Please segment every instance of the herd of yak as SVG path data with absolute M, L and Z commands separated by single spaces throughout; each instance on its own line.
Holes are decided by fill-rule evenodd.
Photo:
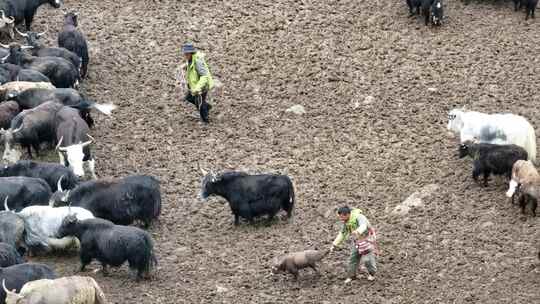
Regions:
M 90 277 L 76 276 L 59 278 L 48 265 L 26 262 L 26 256 L 49 254 L 59 250 L 75 250 L 79 252 L 82 272 L 92 260 L 100 261 L 102 275 L 107 275 L 109 266 L 117 267 L 127 263 L 136 280 L 150 278 L 157 261 L 152 236 L 143 229 L 132 225 L 138 223 L 147 229 L 161 214 L 161 193 L 159 180 L 149 175 L 132 175 L 121 178 L 97 178 L 94 159 L 90 148 L 94 139 L 88 134 L 94 123 L 90 114 L 93 108 L 109 116 L 116 106 L 109 104 L 99 104 L 78 91 L 80 82 L 86 77 L 89 62 L 88 47 L 84 34 L 77 28 L 77 13 L 64 13 L 64 26 L 58 34 L 58 47 L 47 46 L 39 40 L 45 33 L 32 32 L 30 26 L 37 8 L 47 2 L 57 9 L 61 4 L 59 0 L 0 0 L 0 9 L 6 21 L 0 30 L 13 40 L 16 32 L 25 40 L 24 46 L 14 41 L 0 49 L 0 141 L 4 147 L 2 162 L 6 164 L 0 167 L 0 290 L 0 304 L 73 303 L 75 297 L 81 303 L 105 303 L 105 296 L 95 281 Z M 267 215 L 270 222 L 282 208 L 291 217 L 294 206 L 294 187 L 289 177 L 280 175 L 249 175 L 241 172 L 205 173 L 201 191 L 203 199 L 216 194 L 227 199 L 238 225 L 241 217 L 251 222 L 258 216 Z M 59 163 L 33 162 L 33 152 L 39 157 L 42 144 L 58 153 Z M 20 147 L 27 152 L 29 160 L 22 160 Z M 25 22 L 26 32 L 21 32 L 15 26 Z M 84 170 L 84 163 L 88 164 L 89 173 Z M 81 180 L 86 176 L 91 178 L 87 181 Z
M 416 14 L 417 15 L 421 15 L 424 19 L 426 27 L 430 22 L 434 25 L 442 25 L 442 22 L 445 17 L 444 14 L 444 8 L 442 0 L 406 0 L 409 9 L 410 17 L 412 17 Z M 513 0 L 514 4 L 514 10 L 518 11 L 524 7 L 526 12 L 525 20 L 528 20 L 529 17 L 535 18 L 535 15 L 534 15 L 538 0 Z M 463 0 L 465 4 L 469 4 L 470 0 Z
M 0 141 L 4 147 L 0 172 L 0 295 L 0 303 L 21 304 L 53 303 L 58 304 L 77 303 L 107 303 L 104 294 L 93 278 L 83 276 L 59 277 L 51 267 L 43 264 L 28 262 L 26 257 L 53 253 L 58 250 L 75 250 L 79 252 L 82 272 L 93 259 L 101 263 L 103 276 L 108 274 L 107 266 L 117 267 L 127 262 L 136 280 L 149 278 L 157 263 L 152 236 L 142 228 L 148 228 L 161 212 L 160 181 L 154 177 L 146 175 L 132 175 L 119 178 L 96 178 L 94 159 L 90 147 L 94 140 L 89 134 L 94 122 L 90 114 L 93 108 L 109 116 L 116 106 L 109 104 L 100 104 L 87 98 L 79 89 L 87 74 L 89 61 L 88 48 L 85 36 L 78 28 L 77 13 L 64 11 L 64 24 L 57 38 L 58 46 L 46 46 L 40 39 L 46 34 L 31 31 L 31 25 L 37 9 L 48 2 L 53 8 L 61 8 L 61 0 L 0 0 L 0 33 L 4 34 L 2 38 L 11 40 L 8 45 L 0 44 Z M 58 152 L 59 163 L 38 162 L 30 159 L 40 154 L 43 145 Z M 24 43 L 15 43 L 15 32 L 20 35 Z M 28 154 L 29 160 L 23 160 L 21 149 Z M 86 162 L 89 172 L 83 170 Z M 91 177 L 83 182 L 85 176 Z
M 75 250 L 79 252 L 82 272 L 93 259 L 101 263 L 103 275 L 107 275 L 109 266 L 117 267 L 127 262 L 136 280 L 149 278 L 157 263 L 152 237 L 146 230 L 161 214 L 161 193 L 159 180 L 149 175 L 132 175 L 119 178 L 97 178 L 94 159 L 90 147 L 94 140 L 89 134 L 94 122 L 90 114 L 93 109 L 110 116 L 115 105 L 97 103 L 78 91 L 87 74 L 89 62 L 88 47 L 84 34 L 78 29 L 77 13 L 64 12 L 64 24 L 57 38 L 58 46 L 47 46 L 39 40 L 45 33 L 32 32 L 31 24 L 38 7 L 47 3 L 56 9 L 62 6 L 61 0 L 0 0 L 0 33 L 10 39 L 9 45 L 0 44 L 0 141 L 4 147 L 0 174 L 0 304 L 74 303 L 106 303 L 105 295 L 93 278 L 83 276 L 59 277 L 52 268 L 43 264 L 27 262 L 27 256 L 49 254 L 58 250 Z M 454 109 L 449 114 L 448 129 L 460 135 L 459 157 L 470 155 L 474 160 L 473 177 L 476 181 L 481 174 L 485 186 L 491 174 L 506 175 L 510 180 L 507 197 L 518 197 L 523 210 L 529 204 L 534 215 L 540 194 L 540 176 L 533 163 L 536 157 L 536 142 L 534 128 L 522 117 L 510 114 L 487 114 Z M 252 223 L 256 217 L 267 216 L 270 222 L 283 209 L 291 218 L 295 203 L 294 185 L 288 176 L 271 174 L 251 175 L 241 172 L 213 173 L 201 169 L 204 176 L 201 187 L 201 197 L 205 199 L 214 194 L 227 200 L 234 216 L 234 224 L 238 225 L 241 217 Z M 423 7 L 427 22 L 440 23 L 442 19 L 442 0 L 407 0 L 412 13 Z M 325 255 L 311 250 L 284 258 L 272 270 L 285 270 L 294 261 L 294 269 L 310 266 Z M 33 151 L 38 156 L 43 145 L 58 152 L 59 163 L 33 162 Z M 516 0 L 516 7 L 524 4 L 533 16 L 537 0 Z M 20 148 L 25 149 L 30 160 L 22 160 Z M 23 44 L 15 42 L 15 32 L 23 39 Z M 88 176 L 84 169 L 85 162 L 88 166 Z M 25 25 L 25 30 L 16 29 Z

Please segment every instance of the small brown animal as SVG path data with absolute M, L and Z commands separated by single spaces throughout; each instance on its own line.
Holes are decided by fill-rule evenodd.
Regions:
M 308 267 L 312 268 L 316 273 L 320 275 L 320 274 L 316 267 L 316 263 L 324 258 L 330 251 L 305 250 L 305 251 L 290 253 L 283 256 L 278 259 L 276 263 L 271 267 L 272 274 L 276 274 L 282 272 L 288 272 L 294 275 L 294 279 L 297 280 L 298 278 L 298 270 Z

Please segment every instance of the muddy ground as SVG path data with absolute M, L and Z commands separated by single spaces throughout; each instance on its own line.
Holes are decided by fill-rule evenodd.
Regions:
M 98 1 L 65 1 L 66 7 L 80 12 L 80 27 L 90 40 L 90 77 L 81 89 L 99 102 L 111 102 L 119 106 L 112 119 L 96 114 L 97 125 L 93 132 L 99 177 L 144 173 L 161 179 L 164 205 L 160 223 L 151 229 L 159 259 L 158 273 L 153 281 L 136 283 L 129 279 L 125 265 L 107 277 L 91 272 L 99 266 L 94 263 L 87 274 L 95 277 L 113 303 L 529 303 L 540 302 L 539 219 L 521 215 L 520 210 L 506 201 L 504 180 L 495 178 L 485 190 L 472 182 L 470 160 L 458 160 L 456 141 L 446 132 L 447 112 L 458 105 L 485 112 L 508 111 L 526 116 L 536 128 L 540 128 L 538 97 L 540 21 L 524 21 L 524 12 L 514 12 L 510 1 L 474 1 L 466 7 L 459 1 L 446 2 L 447 23 L 441 28 L 425 27 L 419 18 L 408 18 L 405 1 L 307 0 L 192 1 L 106 0 Z M 279 221 L 270 227 L 262 225 L 233 227 L 233 217 L 223 199 L 213 198 L 204 204 L 198 198 L 201 176 L 195 163 L 217 170 L 246 170 L 250 172 L 277 172 L 290 174 L 296 187 L 297 203 L 293 222 Z M 339 228 L 333 209 L 343 203 L 362 208 L 379 233 L 379 272 L 375 283 L 360 279 L 350 286 L 342 284 L 349 248 L 331 254 L 322 264 L 321 278 L 306 270 L 297 283 L 284 276 L 268 277 L 271 259 L 286 252 L 312 248 L 327 249 Z M 200 123 L 193 106 L 181 102 L 182 90 L 176 80 L 181 43 L 192 39 L 206 54 L 213 73 L 224 85 L 213 94 L 214 105 L 209 126 Z M 427 184 L 438 184 L 441 190 L 427 199 L 425 207 L 402 217 L 394 217 L 389 212 L 412 193 Z M 34 28 L 39 31 L 49 27 L 51 44 L 62 21 L 61 11 L 44 7 L 39 11 Z M 79 264 L 76 255 L 33 259 L 51 264 L 62 275 L 72 275 Z M 308 112 L 300 117 L 284 111 L 298 103 Z M 364 103 L 366 96 L 373 96 L 372 103 Z

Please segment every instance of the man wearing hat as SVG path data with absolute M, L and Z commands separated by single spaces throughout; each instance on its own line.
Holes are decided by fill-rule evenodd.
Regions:
M 359 263 L 362 263 L 368 272 L 367 280 L 372 281 L 377 270 L 375 252 L 376 247 L 374 231 L 369 221 L 362 213 L 361 209 L 352 209 L 347 206 L 343 206 L 338 209 L 338 217 L 343 224 L 342 228 L 332 244 L 330 251 L 331 253 L 337 247 L 346 239 L 351 235 L 355 238 L 349 261 L 349 266 L 348 277 L 344 283 L 348 283 L 355 279 Z
M 196 50 L 192 43 L 187 43 L 182 46 L 182 51 L 187 61 L 186 79 L 188 88 L 188 91 L 185 97 L 185 100 L 195 105 L 198 109 L 200 113 L 200 116 L 203 122 L 208 123 L 208 117 L 211 106 L 206 102 L 208 91 L 212 89 L 214 85 L 214 83 L 207 64 L 204 59 L 204 54 Z

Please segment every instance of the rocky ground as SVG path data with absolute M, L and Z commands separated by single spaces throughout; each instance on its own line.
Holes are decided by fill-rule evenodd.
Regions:
M 125 265 L 106 277 L 91 271 L 100 267 L 94 263 L 87 274 L 95 277 L 113 303 L 532 303 L 540 301 L 539 220 L 523 214 L 505 198 L 505 180 L 495 177 L 486 189 L 473 183 L 470 159 L 457 159 L 457 141 L 446 132 L 447 111 L 458 106 L 485 112 L 510 112 L 526 116 L 537 129 L 540 116 L 538 84 L 539 21 L 524 21 L 524 12 L 514 12 L 510 1 L 474 1 L 467 7 L 457 0 L 444 4 L 448 17 L 442 28 L 425 27 L 420 18 L 409 18 L 405 1 L 305 0 L 171 1 L 127 0 L 65 1 L 65 8 L 79 11 L 80 26 L 91 43 L 89 77 L 81 90 L 100 102 L 111 102 L 119 106 L 112 118 L 96 115 L 94 146 L 99 177 L 140 173 L 156 175 L 162 181 L 163 211 L 160 222 L 151 229 L 160 263 L 154 280 L 138 283 L 129 279 Z M 216 170 L 245 170 L 249 172 L 277 172 L 291 175 L 296 189 L 297 201 L 293 222 L 279 221 L 269 227 L 262 225 L 234 227 L 229 207 L 218 197 L 204 203 L 198 199 L 201 177 L 196 164 Z M 322 277 L 305 270 L 297 283 L 286 276 L 268 277 L 271 259 L 287 252 L 312 248 L 327 249 L 339 228 L 333 209 L 344 204 L 362 208 L 378 231 L 380 252 L 377 280 L 371 283 L 363 278 L 346 287 L 343 283 L 348 247 L 327 257 L 321 265 Z M 181 102 L 183 91 L 177 80 L 181 43 L 190 39 L 205 52 L 213 73 L 223 84 L 212 96 L 215 105 L 209 126 L 200 123 L 193 106 Z M 35 30 L 49 29 L 49 42 L 53 44 L 62 21 L 61 11 L 43 7 L 36 18 Z M 400 217 L 390 211 L 414 192 L 433 183 L 435 191 L 423 197 L 423 205 Z M 62 255 L 33 259 L 52 265 L 62 275 L 72 275 L 79 264 L 76 256 Z M 307 111 L 299 116 L 285 110 L 298 103 Z

